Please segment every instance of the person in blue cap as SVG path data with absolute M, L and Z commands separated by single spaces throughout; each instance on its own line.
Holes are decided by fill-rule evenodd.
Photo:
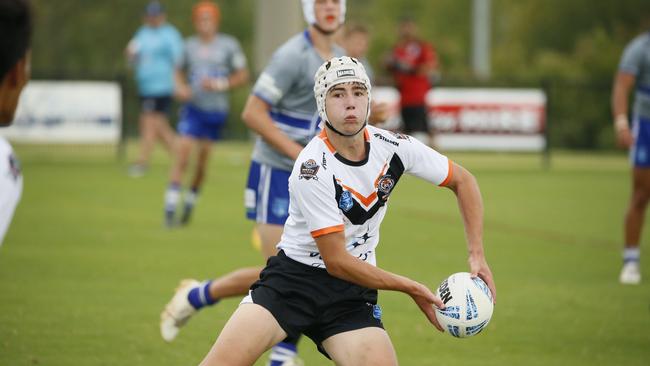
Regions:
M 156 140 L 161 140 L 169 152 L 173 152 L 175 133 L 169 123 L 169 116 L 175 87 L 174 80 L 174 73 L 182 57 L 183 43 L 182 36 L 175 27 L 167 22 L 165 12 L 160 2 L 152 1 L 146 7 L 144 12 L 143 23 L 128 44 L 125 51 L 129 64 L 135 69 L 135 75 L 140 101 L 140 115 L 139 119 L 140 135 L 140 150 L 137 160 L 129 169 L 129 174 L 133 177 L 140 177 L 146 172 Z

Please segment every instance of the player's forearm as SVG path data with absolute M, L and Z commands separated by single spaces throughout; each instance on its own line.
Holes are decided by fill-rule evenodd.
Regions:
M 456 194 L 460 212 L 463 220 L 468 248 L 470 255 L 483 255 L 483 247 L 482 243 L 483 231 L 483 216 L 484 212 L 482 198 L 478 184 L 474 176 L 463 168 L 458 166 L 454 173 L 461 175 L 460 179 L 454 189 Z
M 630 92 L 634 84 L 634 76 L 629 74 L 623 73 L 618 73 L 616 76 L 612 92 L 612 97 L 611 101 L 614 120 L 619 116 L 627 116 L 628 110 L 628 100 Z
M 340 255 L 339 259 L 326 262 L 327 271 L 333 276 L 355 284 L 361 286 L 374 289 L 384 290 L 398 291 L 411 294 L 416 283 L 412 280 L 402 276 L 386 271 L 361 260 L 353 256 L 346 252 Z
M 274 124 L 269 115 L 269 111 L 265 107 L 265 103 L 254 96 L 249 97 L 241 116 L 246 126 L 258 134 L 270 145 L 283 154 L 295 160 L 303 147 L 299 144 L 291 139 L 285 134 Z
M 249 79 L 249 74 L 248 70 L 244 69 L 241 69 L 229 76 L 228 81 L 229 85 L 229 89 L 235 88 L 243 85 L 247 83 Z

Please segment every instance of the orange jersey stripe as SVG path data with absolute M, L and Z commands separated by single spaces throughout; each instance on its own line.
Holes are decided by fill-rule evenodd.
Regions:
M 312 231 L 310 233 L 313 238 L 316 238 L 327 234 L 344 231 L 344 225 L 342 224 L 338 225 L 324 228 Z
M 325 131 L 325 129 L 324 128 L 318 136 L 324 141 L 324 142 L 328 148 L 328 149 L 331 153 L 335 153 L 336 151 L 336 150 L 333 146 L 329 140 Z
M 453 163 L 450 158 L 449 160 L 448 158 L 448 172 L 447 176 L 443 182 L 438 185 L 441 186 L 446 186 L 450 182 L 453 175 Z

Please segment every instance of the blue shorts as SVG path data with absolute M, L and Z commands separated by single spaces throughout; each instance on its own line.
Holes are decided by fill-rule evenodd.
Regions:
M 634 137 L 634 144 L 630 152 L 630 158 L 634 167 L 643 168 L 650 168 L 650 119 L 641 117 L 637 117 L 634 119 L 632 132 Z
M 189 104 L 185 104 L 180 111 L 180 118 L 177 129 L 181 136 L 190 136 L 199 139 L 208 139 L 214 141 L 219 140 L 221 137 L 222 131 L 227 119 L 227 113 L 221 112 L 210 112 L 202 110 Z
M 255 220 L 257 223 L 283 225 L 288 217 L 289 200 L 288 181 L 291 172 L 271 167 L 267 165 L 252 161 L 250 167 L 245 196 L 246 215 L 248 219 Z

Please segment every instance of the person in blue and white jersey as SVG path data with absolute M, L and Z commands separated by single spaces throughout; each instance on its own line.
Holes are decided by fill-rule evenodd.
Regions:
M 278 248 L 278 254 L 270 258 L 259 279 L 223 328 L 214 345 L 202 362 L 202 366 L 231 365 L 251 365 L 268 349 L 280 340 L 304 334 L 313 340 L 319 351 L 339 365 L 372 366 L 397 365 L 397 358 L 390 338 L 383 327 L 377 289 L 403 292 L 411 297 L 431 324 L 443 331 L 436 318 L 434 306 L 443 309 L 445 304 L 423 284 L 403 276 L 380 269 L 376 265 L 381 223 L 386 213 L 390 197 L 404 174 L 411 174 L 434 185 L 448 188 L 456 195 L 466 233 L 470 271 L 473 277 L 480 276 L 496 294 L 493 276 L 485 258 L 482 240 L 483 204 L 477 181 L 467 170 L 412 137 L 394 133 L 367 125 L 371 96 L 371 86 L 362 64 L 355 59 L 346 56 L 333 58 L 322 65 L 315 76 L 314 93 L 324 128 L 299 154 L 289 179 L 290 202 L 289 213 Z
M 640 256 L 640 238 L 646 210 L 650 196 L 650 32 L 645 32 L 634 39 L 629 43 L 623 52 L 614 82 L 612 96 L 612 110 L 617 141 L 620 146 L 630 149 L 630 157 L 632 165 L 632 191 L 624 222 L 624 238 L 623 267 L 620 274 L 619 279 L 622 284 L 637 284 L 641 283 Z M 635 90 L 634 105 L 630 116 L 628 105 L 631 90 Z M 631 120 L 632 128 L 628 125 Z
M 12 124 L 21 93 L 31 76 L 31 57 L 30 48 L 33 19 L 30 0 L 0 0 L 0 128 L 8 126 Z M 0 135 L 0 246 L 11 223 L 16 208 L 20 200 L 23 187 L 23 179 L 18 161 L 12 147 L 4 138 Z
M 188 224 L 202 185 L 205 179 L 207 166 L 213 143 L 221 139 L 230 109 L 229 91 L 247 83 L 249 77 L 246 58 L 237 39 L 230 35 L 218 32 L 221 14 L 218 6 L 212 1 L 201 1 L 193 7 L 193 21 L 197 33 L 185 41 L 183 60 L 177 75 L 178 95 L 186 101 L 180 112 L 180 119 L 177 127 L 179 136 L 176 148 L 176 155 L 170 171 L 170 180 L 165 196 L 165 223 L 169 228 L 177 223 L 176 210 L 180 200 L 182 179 L 194 150 L 198 150 L 194 173 L 188 189 L 184 194 L 183 211 L 180 218 L 180 224 Z
M 133 177 L 140 177 L 145 175 L 156 140 L 160 140 L 169 152 L 173 153 L 175 134 L 169 123 L 169 118 L 174 90 L 174 74 L 181 57 L 182 47 L 182 37 L 175 27 L 167 22 L 163 7 L 158 1 L 152 1 L 146 6 L 144 14 L 144 23 L 137 31 L 128 44 L 125 51 L 129 64 L 135 68 L 135 75 L 140 101 L 140 114 L 139 118 L 140 136 L 140 150 L 136 162 L 129 167 L 129 174 Z

